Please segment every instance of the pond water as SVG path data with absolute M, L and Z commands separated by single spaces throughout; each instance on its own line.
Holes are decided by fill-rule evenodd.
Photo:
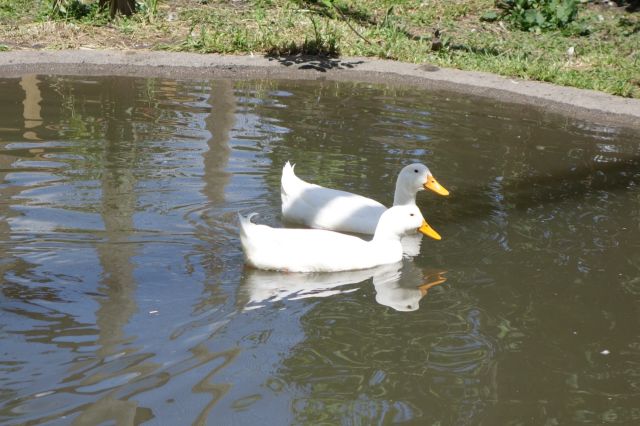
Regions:
M 176 81 L 161 79 L 32 76 L 0 80 L 0 266 L 3 281 L 0 303 L 0 422 L 11 425 L 54 424 L 368 425 L 373 424 L 631 424 L 640 422 L 640 152 L 637 131 L 566 119 L 537 110 L 454 94 L 357 83 L 273 81 Z M 313 275 L 261 272 L 245 268 L 237 232 L 237 213 L 259 212 L 258 222 L 281 227 L 279 181 L 284 161 L 295 161 L 297 175 L 312 182 L 364 194 L 389 205 L 396 175 L 403 165 L 423 161 L 452 195 L 446 198 L 422 191 L 417 203 L 443 241 L 423 240 L 419 254 L 398 265 L 350 273 Z

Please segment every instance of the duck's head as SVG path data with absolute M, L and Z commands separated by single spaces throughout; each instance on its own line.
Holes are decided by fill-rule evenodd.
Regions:
M 403 206 L 394 206 L 385 211 L 380 218 L 376 230 L 375 236 L 387 235 L 400 236 L 417 231 L 436 240 L 440 240 L 441 236 L 432 228 L 427 223 L 418 207 L 414 205 L 407 205 Z
M 440 195 L 447 196 L 450 192 L 440 185 L 433 176 L 426 165 L 419 163 L 415 163 L 404 167 L 399 174 L 396 185 L 396 196 L 394 201 L 394 205 L 407 204 L 415 201 L 415 194 L 420 190 L 428 189 Z

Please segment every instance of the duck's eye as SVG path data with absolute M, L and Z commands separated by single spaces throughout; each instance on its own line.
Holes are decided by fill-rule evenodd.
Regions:
M 417 173 L 418 173 L 418 169 L 414 169 L 414 172 Z
M 412 217 L 416 215 L 414 213 L 410 213 L 411 218 Z

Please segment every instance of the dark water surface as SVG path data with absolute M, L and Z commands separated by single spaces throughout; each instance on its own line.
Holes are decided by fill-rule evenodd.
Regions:
M 640 420 L 640 136 L 632 131 L 576 121 L 530 109 L 462 96 L 364 84 L 259 81 L 249 82 L 28 76 L 0 81 L 0 154 L 0 423 L 11 425 L 52 424 L 369 425 L 373 424 L 476 425 L 638 424 Z M 236 212 L 260 212 L 259 222 L 280 226 L 280 171 L 286 159 L 297 163 L 296 173 L 310 181 L 363 194 L 387 204 L 392 201 L 395 176 L 404 164 L 424 161 L 452 195 L 447 198 L 420 192 L 417 202 L 443 241 L 423 240 L 420 255 L 397 265 L 369 271 L 322 275 L 267 273 L 245 269 L 237 233 Z

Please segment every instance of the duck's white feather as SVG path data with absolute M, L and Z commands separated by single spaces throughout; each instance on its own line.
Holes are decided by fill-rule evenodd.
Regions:
M 383 204 L 368 198 L 344 191 L 331 189 L 306 182 L 295 175 L 293 167 L 288 161 L 283 168 L 281 184 L 282 213 L 285 220 L 313 228 L 367 234 L 373 234 L 380 217 L 386 208 Z
M 387 209 L 383 204 L 372 199 L 344 191 L 332 189 L 309 183 L 297 177 L 294 172 L 294 167 L 288 161 L 283 167 L 281 183 L 282 215 L 286 221 L 297 223 L 313 228 L 365 234 L 373 234 L 381 216 Z M 394 205 L 410 205 L 415 206 L 416 193 L 424 188 L 429 180 L 435 182 L 428 168 L 421 164 L 413 164 L 403 168 L 398 175 L 394 197 Z M 447 190 L 437 189 L 443 194 Z
M 412 229 L 419 229 L 425 220 L 416 206 L 398 206 L 387 210 L 381 217 L 376 233 L 370 242 L 357 237 L 326 230 L 274 228 L 264 225 L 255 224 L 250 220 L 253 214 L 247 217 L 239 215 L 240 229 L 240 238 L 247 263 L 252 266 L 261 269 L 297 272 L 322 272 L 365 269 L 379 265 L 397 262 L 402 259 L 402 246 L 399 240 L 403 234 Z

